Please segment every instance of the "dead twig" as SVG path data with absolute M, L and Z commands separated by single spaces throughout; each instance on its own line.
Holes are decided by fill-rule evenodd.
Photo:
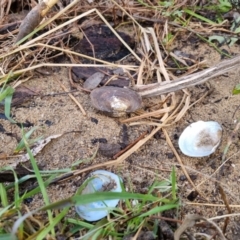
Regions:
M 233 213 L 232 212 L 231 208 L 230 208 L 228 200 L 226 195 L 222 187 L 221 186 L 221 185 L 218 186 L 220 194 L 225 205 L 227 209 L 229 214 Z M 225 235 L 227 227 L 227 226 L 229 222 L 230 218 L 228 217 L 226 217 L 224 221 L 224 225 L 222 229 L 224 230 L 222 230 Z
M 77 100 L 71 93 L 68 93 L 69 97 L 75 102 L 80 109 L 83 115 L 86 116 L 86 113 L 82 106 Z M 63 89 L 63 90 L 67 92 L 68 91 L 66 87 L 58 80 L 56 78 L 56 80 L 60 85 Z
M 146 131 L 136 139 L 125 148 L 113 156 L 113 159 L 116 159 L 129 149 L 134 146 L 137 142 L 145 137 L 148 133 L 148 131 Z
M 204 195 L 200 192 L 192 181 L 189 175 L 186 170 L 184 165 L 181 159 L 173 145 L 167 132 L 164 128 L 162 130 L 166 138 L 168 144 L 173 152 L 179 163 L 183 171 L 189 182 L 193 187 L 200 195 L 206 199 L 206 197 L 204 197 Z
M 217 76 L 219 76 L 235 68 L 239 67 L 240 61 L 240 54 L 235 57 L 227 60 L 222 61 L 214 66 L 196 73 L 186 76 L 185 76 L 173 81 L 168 81 L 164 82 L 145 85 L 138 85 L 134 86 L 134 90 L 136 90 L 141 96 L 146 97 L 150 97 L 178 91 L 189 87 L 201 84 Z
M 207 222 L 214 226 L 217 231 L 217 232 L 219 236 L 219 240 L 226 240 L 226 239 L 223 234 L 221 230 L 217 225 L 217 224 L 212 221 L 201 216 L 196 214 L 191 214 L 187 215 L 181 226 L 175 231 L 174 236 L 174 240 L 179 240 L 181 236 L 187 228 L 192 227 L 195 225 L 196 221 L 202 220 Z

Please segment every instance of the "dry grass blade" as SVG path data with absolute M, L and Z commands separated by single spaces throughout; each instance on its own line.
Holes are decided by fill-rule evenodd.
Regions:
M 83 108 L 82 106 L 77 100 L 71 93 L 68 93 L 69 97 L 75 102 L 81 111 L 84 116 L 86 116 L 86 112 Z M 58 82 L 65 92 L 68 92 L 67 88 L 58 80 L 56 78 L 57 83 Z
M 123 123 L 126 123 L 139 120 L 144 118 L 153 117 L 157 115 L 159 118 L 159 114 L 161 114 L 161 115 L 169 112 L 173 110 L 174 108 L 174 106 L 170 106 L 172 107 L 168 107 L 161 109 L 151 112 L 142 114 L 139 116 L 137 116 L 130 118 L 120 121 Z
M 223 201 L 225 204 L 229 214 L 233 213 L 232 212 L 231 208 L 230 208 L 228 200 L 226 195 L 222 187 L 220 186 L 222 185 L 218 185 L 219 191 Z M 223 230 L 222 230 L 225 235 L 226 231 L 228 224 L 230 220 L 230 218 L 228 217 L 225 218 L 223 229 L 222 227 Z

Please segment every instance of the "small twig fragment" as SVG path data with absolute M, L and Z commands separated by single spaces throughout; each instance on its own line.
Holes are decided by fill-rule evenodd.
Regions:
M 148 133 L 148 131 L 146 131 L 136 139 L 125 148 L 113 156 L 113 159 L 116 159 L 129 149 L 134 146 L 137 142 L 144 138 Z M 149 130 L 152 131 L 152 130 L 153 129 Z

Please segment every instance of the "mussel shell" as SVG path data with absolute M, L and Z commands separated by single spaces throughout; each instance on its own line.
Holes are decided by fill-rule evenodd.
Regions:
M 103 170 L 98 170 L 90 174 L 90 179 L 87 179 L 87 184 L 81 193 L 82 195 L 84 194 L 88 194 L 96 192 L 122 192 L 121 181 L 121 180 L 116 174 Z M 115 208 L 119 201 L 119 199 L 114 199 L 112 200 L 107 200 L 95 202 L 93 202 L 86 204 L 80 204 L 75 206 L 76 211 L 80 217 L 88 221 L 97 221 L 103 218 L 108 215 L 109 211 L 109 209 L 114 208 Z
M 209 121 L 205 122 L 203 121 L 199 121 L 189 125 L 182 133 L 178 141 L 180 150 L 186 155 L 192 157 L 201 157 L 208 156 L 214 152 L 220 143 L 221 142 L 222 134 L 222 128 L 219 123 L 213 121 Z
M 94 107 L 98 110 L 110 116 L 115 117 L 119 117 L 123 116 L 127 113 L 133 112 L 140 108 L 142 103 L 142 99 L 140 95 L 134 91 L 126 88 L 122 88 L 106 86 L 100 88 L 94 89 L 91 93 L 91 100 Z

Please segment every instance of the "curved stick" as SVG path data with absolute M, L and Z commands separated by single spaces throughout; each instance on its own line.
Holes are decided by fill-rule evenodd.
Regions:
M 134 90 L 138 92 L 142 97 L 150 97 L 164 94 L 177 91 L 186 88 L 203 83 L 214 77 L 221 75 L 235 68 L 240 66 L 240 54 L 235 57 L 227 60 L 222 61 L 214 66 L 196 73 L 186 76 L 179 78 L 179 79 L 168 82 L 157 83 L 145 85 L 138 85 L 134 86 Z

